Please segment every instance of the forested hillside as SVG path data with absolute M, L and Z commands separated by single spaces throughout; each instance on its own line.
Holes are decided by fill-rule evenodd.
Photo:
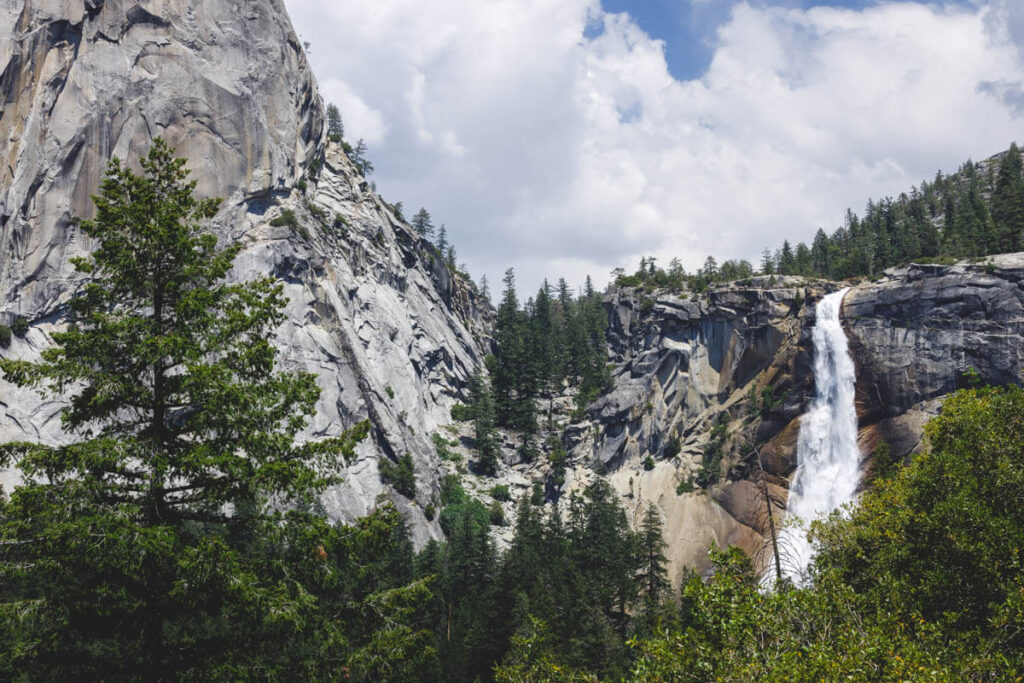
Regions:
M 873 277 L 886 268 L 912 261 L 949 263 L 994 254 L 1016 252 L 1024 249 L 1024 165 L 1019 147 L 1013 142 L 1007 151 L 981 162 L 966 161 L 953 175 L 940 172 L 930 181 L 926 180 L 894 198 L 887 197 L 877 201 L 869 200 L 862 216 L 848 209 L 844 223 L 830 233 L 820 227 L 811 243 L 784 241 L 779 249 L 764 249 L 759 265 L 742 259 L 729 259 L 720 263 L 711 255 L 696 273 L 687 273 L 677 258 L 662 269 L 653 258 L 644 258 L 633 276 L 620 269 L 615 275 L 618 285 L 644 284 L 701 291 L 711 282 L 726 282 L 758 275 L 796 275 L 839 280 L 856 277 Z

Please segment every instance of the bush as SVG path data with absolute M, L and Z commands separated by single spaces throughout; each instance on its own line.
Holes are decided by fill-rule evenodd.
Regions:
M 464 404 L 457 404 L 452 406 L 451 411 L 451 418 L 460 422 L 464 422 L 472 420 L 472 411 L 470 407 Z
M 6 348 L 10 346 L 12 339 L 12 331 L 10 327 L 5 325 L 0 325 L 0 348 Z
M 389 385 L 384 386 L 384 390 L 387 395 L 390 399 L 394 399 L 395 394 L 393 388 Z
M 545 501 L 545 496 L 543 486 L 540 481 L 533 481 L 531 488 L 530 501 L 533 506 L 542 506 Z
M 289 227 L 296 231 L 299 227 L 298 220 L 293 210 L 289 209 L 283 209 L 279 215 L 270 221 L 270 227 Z
M 436 507 L 432 504 L 428 504 L 424 511 L 425 518 L 429 521 L 431 521 L 435 518 L 436 514 Z
M 504 501 L 506 502 L 512 500 L 508 485 L 497 485 L 488 490 L 488 494 L 497 501 Z
M 379 459 L 378 465 L 381 481 L 391 486 L 399 493 L 407 498 L 411 499 L 415 497 L 416 489 L 415 473 L 413 460 L 411 454 L 406 454 L 399 459 L 398 463 L 393 463 L 386 458 Z
M 495 500 L 489 508 L 489 517 L 490 521 L 493 526 L 505 526 L 505 517 L 503 507 L 499 501 Z
M 29 330 L 29 322 L 24 316 L 18 316 L 14 321 L 11 327 L 11 332 L 20 338 L 24 338 L 27 334 Z
M 649 471 L 654 469 L 655 463 L 653 457 L 647 456 L 643 462 L 643 467 L 645 471 Z
M 682 494 L 693 492 L 695 489 L 694 483 L 691 480 L 687 479 L 682 481 L 677 485 L 676 490 L 676 495 L 684 495 Z
M 440 487 L 441 505 L 444 507 L 455 504 L 460 504 L 466 501 L 467 497 L 461 483 L 459 475 L 449 474 L 441 478 Z

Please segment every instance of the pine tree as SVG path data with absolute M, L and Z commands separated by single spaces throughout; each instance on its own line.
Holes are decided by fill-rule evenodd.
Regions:
M 411 223 L 414 229 L 422 236 L 428 238 L 432 236 L 434 229 L 430 214 L 426 209 L 421 207 L 414 216 Z
M 1024 180 L 1022 176 L 1022 156 L 1019 148 L 1014 142 L 1001 161 L 992 200 L 992 214 L 994 219 L 998 250 L 1004 252 L 1015 252 L 1020 250 L 1024 244 Z
M 23 597 L 47 615 L 28 629 L 19 659 L 20 676 L 49 679 L 217 677 L 218 667 L 231 660 L 235 676 L 276 675 L 297 667 L 307 639 L 338 645 L 340 631 L 321 618 L 298 569 L 285 580 L 277 571 L 288 559 L 265 562 L 268 543 L 294 543 L 303 532 L 330 539 L 331 529 L 303 513 L 368 431 L 365 424 L 337 438 L 300 445 L 295 441 L 313 411 L 319 392 L 312 375 L 275 372 L 274 330 L 284 321 L 282 285 L 268 277 L 236 284 L 224 283 L 239 247 L 217 248 L 217 240 L 200 226 L 217 212 L 218 200 L 195 200 L 184 163 L 158 138 L 136 174 L 114 159 L 95 198 L 96 219 L 79 221 L 80 229 L 99 245 L 91 255 L 72 260 L 78 271 L 93 277 L 70 302 L 70 327 L 52 335 L 57 346 L 44 350 L 41 363 L 0 359 L 0 369 L 6 380 L 69 398 L 61 419 L 73 440 L 66 445 L 8 444 L 0 450 L 0 460 L 15 459 L 27 478 L 0 510 L 0 570 L 3 585 L 24 588 Z M 308 627 L 296 633 L 291 655 L 270 646 L 283 624 L 300 621 Z M 331 660 L 301 661 L 307 676 Z M 296 506 L 293 513 L 275 513 L 282 502 Z M 276 617 L 260 606 L 273 602 Z
M 474 442 L 478 457 L 478 469 L 481 473 L 493 476 L 496 472 L 499 459 L 499 444 L 495 429 L 495 412 L 491 389 L 478 368 L 469 379 L 469 402 L 471 419 L 474 423 Z
M 639 533 L 640 561 L 639 583 L 643 602 L 643 612 L 648 615 L 655 614 L 669 588 L 667 573 L 667 559 L 664 553 L 667 546 L 663 537 L 663 527 L 660 512 L 656 506 L 648 505 Z
M 328 136 L 333 142 L 340 143 L 344 136 L 344 127 L 340 111 L 337 106 L 332 103 L 326 107 L 326 115 L 328 127 Z
M 443 258 L 447 258 L 447 251 L 449 246 L 447 230 L 445 224 L 442 224 L 437 237 L 436 247 Z
M 491 293 L 489 287 L 488 279 L 486 274 L 483 274 L 481 277 L 479 290 L 481 298 L 488 303 L 491 303 Z

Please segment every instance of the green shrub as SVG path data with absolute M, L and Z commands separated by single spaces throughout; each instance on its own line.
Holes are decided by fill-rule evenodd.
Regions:
M 511 495 L 508 485 L 497 485 L 489 489 L 488 493 L 493 499 L 500 501 L 511 501 Z
M 693 492 L 695 489 L 694 483 L 690 479 L 686 479 L 679 482 L 676 488 L 676 495 L 682 495 L 686 493 Z
M 470 407 L 464 404 L 457 404 L 452 406 L 451 411 L 451 418 L 460 422 L 464 422 L 472 420 L 472 411 Z
M 390 399 L 394 399 L 395 394 L 393 388 L 389 385 L 384 386 L 384 390 L 387 395 Z
M 553 435 L 549 439 L 548 444 L 550 451 L 549 457 L 552 467 L 552 484 L 557 487 L 562 486 L 565 482 L 567 454 L 559 438 Z
M 10 327 L 6 325 L 0 325 L 0 348 L 7 348 L 10 346 L 12 339 L 12 331 Z
M 505 526 L 505 517 L 503 507 L 499 501 L 495 500 L 489 508 L 489 517 L 490 521 L 493 526 Z
M 416 489 L 415 473 L 413 460 L 411 454 L 404 454 L 396 464 L 386 458 L 382 458 L 378 461 L 378 465 L 381 481 L 391 486 L 399 493 L 407 498 L 411 499 L 415 497 Z
M 436 514 L 436 507 L 432 504 L 428 504 L 424 511 L 425 518 L 429 521 L 431 521 L 435 518 Z
M 533 506 L 542 506 L 545 501 L 545 496 L 543 486 L 540 481 L 533 481 L 531 488 L 530 501 Z
M 461 484 L 460 476 L 453 474 L 448 474 L 441 479 L 440 486 L 441 505 L 444 507 L 465 502 L 467 498 L 466 494 Z
M 650 456 L 647 456 L 643 462 L 643 466 L 644 470 L 649 471 L 654 469 L 655 465 L 654 459 Z
M 307 192 L 308 186 L 307 182 L 304 178 L 299 180 L 296 184 L 296 188 L 304 194 Z
M 20 338 L 24 338 L 27 334 L 29 330 L 29 322 L 24 316 L 18 316 L 14 321 L 11 327 L 11 332 Z
M 275 227 L 289 227 L 296 231 L 299 227 L 298 220 L 293 210 L 289 209 L 283 209 L 279 215 L 270 221 L 270 226 Z

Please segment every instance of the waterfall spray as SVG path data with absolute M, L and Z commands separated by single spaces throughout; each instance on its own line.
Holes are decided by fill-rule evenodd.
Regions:
M 791 483 L 786 514 L 808 522 L 854 500 L 860 473 L 860 454 L 857 442 L 857 419 L 854 401 L 855 385 L 855 368 L 848 350 L 848 342 L 840 320 L 841 305 L 848 288 L 825 296 L 817 305 L 815 326 L 813 330 L 815 396 L 809 411 L 802 417 L 797 452 L 797 469 Z M 780 533 L 779 542 L 785 562 L 784 572 L 799 584 L 811 560 L 812 550 L 804 528 L 789 526 Z

